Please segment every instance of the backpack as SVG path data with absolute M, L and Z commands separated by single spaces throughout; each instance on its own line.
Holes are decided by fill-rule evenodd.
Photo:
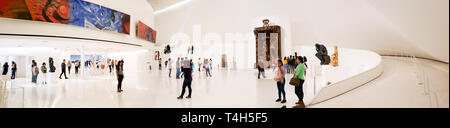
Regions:
M 35 69 L 36 75 L 40 74 L 39 73 L 39 69 L 37 65 Z

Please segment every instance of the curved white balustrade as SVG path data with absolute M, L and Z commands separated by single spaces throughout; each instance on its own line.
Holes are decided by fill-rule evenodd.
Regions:
M 315 56 L 316 50 L 314 46 L 301 46 L 297 49 L 293 49 L 300 52 L 297 54 L 300 56 L 307 56 L 308 58 L 307 64 L 309 68 L 307 70 L 306 79 L 309 81 L 307 86 L 314 86 L 314 97 L 309 104 L 316 104 L 330 99 L 345 93 L 362 85 L 378 77 L 383 71 L 381 64 L 382 59 L 380 55 L 371 51 L 354 49 L 342 48 L 338 48 L 339 66 L 335 67 L 328 65 L 320 65 L 320 60 Z M 327 47 L 328 51 L 328 55 L 334 54 L 334 49 L 331 47 Z M 329 81 L 331 84 L 327 85 Z

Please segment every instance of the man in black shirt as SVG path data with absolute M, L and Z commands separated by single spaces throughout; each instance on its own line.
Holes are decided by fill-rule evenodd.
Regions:
M 179 99 L 183 99 L 184 94 L 185 92 L 185 88 L 188 87 L 189 95 L 185 98 L 191 98 L 192 88 L 191 90 L 192 76 L 192 70 L 191 68 L 187 68 L 183 67 L 182 70 L 182 71 L 184 75 L 184 80 L 183 84 L 182 91 L 181 95 L 178 97 L 176 98 Z
M 2 75 L 7 75 L 9 66 L 7 61 L 3 66 L 3 71 Z
M 61 71 L 62 71 L 59 77 L 59 79 L 63 79 L 61 77 L 63 73 L 64 75 L 66 80 L 67 79 L 68 79 L 66 75 L 66 69 L 65 71 L 66 68 L 65 59 L 63 59 L 63 63 L 61 63 Z

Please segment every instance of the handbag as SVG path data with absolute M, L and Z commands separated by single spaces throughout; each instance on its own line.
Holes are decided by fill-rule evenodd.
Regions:
M 299 86 L 300 84 L 300 79 L 298 78 L 292 77 L 289 83 L 290 85 L 295 86 Z

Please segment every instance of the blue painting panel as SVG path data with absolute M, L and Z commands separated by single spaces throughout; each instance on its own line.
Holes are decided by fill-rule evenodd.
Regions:
M 81 0 L 70 0 L 70 19 L 68 24 L 84 27 L 89 28 L 101 30 L 111 31 L 120 33 L 124 33 L 122 29 L 122 25 L 121 21 L 124 14 L 120 12 L 95 4 Z

